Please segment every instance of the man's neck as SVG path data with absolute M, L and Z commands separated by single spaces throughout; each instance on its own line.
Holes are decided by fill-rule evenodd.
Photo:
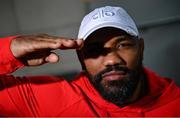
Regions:
M 132 103 L 138 100 L 147 94 L 149 90 L 148 91 L 148 86 L 146 76 L 144 72 L 143 73 L 140 77 L 139 82 L 132 97 L 130 99 L 131 104 Z

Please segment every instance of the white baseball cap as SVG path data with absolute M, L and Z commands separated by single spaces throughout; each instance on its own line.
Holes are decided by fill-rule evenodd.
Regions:
M 104 7 L 98 8 L 86 15 L 83 19 L 81 23 L 78 35 L 78 38 L 83 38 L 84 40 L 92 33 L 97 30 L 101 28 L 108 27 L 113 27 L 118 28 L 124 31 L 130 35 L 133 36 L 137 37 L 139 34 L 138 30 L 134 21 L 133 20 L 124 9 L 120 7 L 106 6 Z

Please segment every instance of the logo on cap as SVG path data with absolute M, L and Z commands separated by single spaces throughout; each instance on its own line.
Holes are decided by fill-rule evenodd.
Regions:
M 112 11 L 103 11 L 102 9 L 101 13 L 99 12 L 93 15 L 92 18 L 95 20 L 99 18 L 105 17 L 114 16 L 116 14 Z

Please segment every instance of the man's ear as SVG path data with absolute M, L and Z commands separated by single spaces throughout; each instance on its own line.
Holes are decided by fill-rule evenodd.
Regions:
M 144 39 L 140 37 L 139 40 L 139 47 L 140 55 L 143 61 L 144 53 L 143 55 L 144 51 Z

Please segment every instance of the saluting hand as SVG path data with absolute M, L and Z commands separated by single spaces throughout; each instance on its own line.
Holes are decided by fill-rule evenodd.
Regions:
M 45 63 L 53 63 L 58 62 L 59 58 L 59 57 L 56 53 L 52 52 L 53 50 L 60 49 L 77 49 L 82 47 L 83 45 L 83 40 L 81 39 L 76 39 L 78 40 L 68 38 L 52 36 L 45 34 L 41 34 L 37 35 L 25 35 L 19 36 L 12 40 L 11 45 L 11 50 L 14 56 L 22 62 L 27 66 L 36 66 L 41 65 Z

